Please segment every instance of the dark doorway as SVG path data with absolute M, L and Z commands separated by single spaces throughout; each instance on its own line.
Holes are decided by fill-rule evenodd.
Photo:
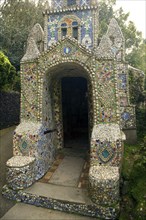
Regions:
M 85 78 L 81 77 L 65 77 L 63 78 L 62 79 L 62 107 L 63 115 L 64 145 L 66 147 L 74 147 L 72 146 L 81 147 L 88 147 L 88 106 L 87 85 L 87 81 Z

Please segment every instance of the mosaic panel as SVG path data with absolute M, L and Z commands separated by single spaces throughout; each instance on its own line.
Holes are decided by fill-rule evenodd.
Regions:
M 61 37 L 61 20 L 64 24 L 64 22 L 67 24 L 68 31 L 68 35 L 72 36 L 72 28 L 71 26 L 73 21 L 77 19 L 77 20 L 79 24 L 79 36 L 78 38 L 80 43 L 81 43 L 87 47 L 88 48 L 92 48 L 93 44 L 93 33 L 92 18 L 92 14 L 90 10 L 89 10 L 85 12 L 83 11 L 79 11 L 70 13 L 70 12 L 63 13 L 49 16 L 48 25 L 48 46 L 50 46 L 58 41 Z M 64 17 L 64 20 L 63 19 Z
M 92 147 L 91 152 L 91 159 L 93 164 L 98 165 L 107 165 L 118 166 L 120 163 L 122 156 L 122 144 L 120 140 L 115 141 L 115 142 L 96 140 L 95 140 L 91 142 Z
M 90 0 L 80 0 L 80 5 L 83 6 L 88 6 L 90 4 Z
M 117 71 L 118 90 L 119 95 L 120 111 L 120 121 L 121 127 L 125 129 L 132 128 L 136 128 L 135 108 L 134 106 L 130 104 L 129 95 L 129 78 L 128 66 L 124 64 L 120 63 L 118 63 L 116 67 Z
M 21 75 L 21 96 L 21 118 L 28 120 L 28 119 L 35 120 L 37 121 L 38 111 L 38 84 L 37 71 L 37 67 L 35 63 L 30 63 L 28 64 L 23 64 L 21 71 L 24 73 L 22 74 Z
M 89 6 L 90 4 L 90 0 L 55 0 L 51 3 L 53 4 L 53 8 L 56 9 L 61 9 L 59 8 L 68 6 L 69 7 L 78 5 L 79 6 Z
M 55 127 L 57 130 L 57 147 L 58 149 L 63 147 L 63 127 L 62 114 L 62 110 L 61 93 L 61 81 L 59 80 L 56 80 L 54 83 L 52 82 L 53 99 L 53 105 L 54 113 Z
M 68 43 L 63 44 L 62 47 L 62 51 L 61 52 L 62 56 L 72 56 L 76 53 L 78 53 L 78 51 L 77 47 L 73 46 L 72 44 L 68 42 Z
M 98 89 L 97 87 L 98 94 L 97 92 L 99 103 L 99 110 L 98 121 L 101 122 L 110 122 L 108 123 L 115 122 L 116 120 L 116 110 L 117 106 L 115 84 L 115 83 L 114 64 L 111 62 L 103 62 L 99 63 L 100 62 L 96 63 L 96 77 Z
M 48 170 L 55 157 L 55 152 L 56 148 L 55 141 L 56 138 L 55 133 L 47 133 L 48 128 L 47 128 L 40 124 L 39 123 L 25 122 L 26 123 L 22 123 L 16 128 L 13 139 L 13 155 L 16 156 L 30 156 L 35 158 L 36 160 L 35 164 L 36 168 L 36 174 L 35 178 L 38 179 Z
M 42 122 L 44 126 L 45 127 L 49 129 L 47 130 L 54 129 L 55 125 L 54 126 L 53 111 L 52 107 L 51 103 L 52 103 L 51 99 L 50 88 L 49 89 L 50 82 L 50 78 L 49 74 L 45 74 L 43 77 L 43 93 L 42 110 Z
M 118 88 L 122 90 L 126 90 L 127 86 L 127 79 L 126 74 L 119 74 L 118 77 Z
M 122 137 L 122 134 L 120 128 L 118 124 L 101 124 L 94 126 L 91 139 L 91 164 L 96 165 L 115 166 L 120 166 L 121 161 L 122 157 L 122 140 L 124 137 L 125 136 Z
M 98 159 L 103 163 L 106 163 L 110 161 L 114 156 L 114 148 L 115 147 L 111 146 L 111 143 L 107 141 L 100 142 L 100 140 L 96 140 L 97 154 Z
M 136 126 L 136 122 L 135 111 L 135 107 L 133 106 L 124 106 L 120 108 L 121 116 L 121 127 L 125 129 L 130 128 L 135 128 Z
M 60 9 L 63 5 L 63 0 L 54 0 L 53 3 L 53 7 L 56 9 Z
M 126 97 L 120 97 L 120 106 L 128 106 L 128 98 Z

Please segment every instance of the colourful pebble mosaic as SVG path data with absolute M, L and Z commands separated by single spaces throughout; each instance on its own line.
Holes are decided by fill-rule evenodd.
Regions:
M 97 1 L 81 0 L 54 0 L 51 6 L 46 3 L 44 14 L 44 31 L 38 23 L 34 27 L 28 38 L 26 53 L 21 61 L 21 122 L 15 131 L 13 141 L 13 150 L 15 158 L 11 161 L 12 165 L 8 169 L 7 176 L 9 188 L 15 189 L 15 185 L 25 188 L 33 182 L 32 177 L 37 180 L 46 174 L 53 164 L 57 150 L 63 148 L 63 127 L 61 97 L 61 78 L 68 76 L 76 76 L 83 77 L 87 80 L 88 92 L 88 108 L 90 148 L 90 156 L 89 189 L 91 197 L 96 206 L 98 211 L 91 211 L 90 216 L 95 216 L 114 219 L 117 211 L 109 208 L 105 209 L 96 205 L 119 203 L 119 171 L 121 164 L 123 152 L 123 140 L 125 140 L 125 136 L 121 129 L 136 129 L 135 118 L 135 107 L 129 103 L 129 67 L 125 60 L 125 41 L 122 32 L 115 19 L 112 19 L 107 30 L 107 31 L 99 43 L 98 39 L 99 21 L 98 16 L 99 10 Z M 22 199 L 24 193 L 20 192 L 17 193 L 5 187 L 4 191 L 4 195 L 10 198 L 17 200 L 21 193 L 21 201 L 36 205 L 37 202 L 40 206 L 53 207 L 55 203 L 59 206 L 58 202 L 53 200 L 53 206 L 51 200 L 36 197 L 36 201 L 31 195 L 27 195 L 27 199 Z M 16 156 L 27 158 L 31 157 L 35 159 L 35 170 L 28 164 L 22 167 L 14 168 L 17 161 Z M 20 175 L 25 172 L 30 176 L 30 181 L 22 178 L 22 182 L 26 182 L 26 185 L 21 184 L 17 172 L 20 168 Z M 65 74 L 65 68 L 74 68 L 78 69 L 78 75 Z M 67 206 L 80 213 L 87 212 L 87 207 L 76 207 L 72 205 Z M 62 209 L 67 210 L 65 203 Z M 14 179 L 11 184 L 10 178 Z M 101 195 L 100 191 L 104 192 Z
M 10 188 L 14 190 L 18 190 L 26 188 L 33 184 L 35 181 L 35 172 L 36 174 L 35 167 L 35 158 L 31 157 L 21 156 L 15 156 L 13 157 L 7 161 L 7 184 Z
M 119 171 L 118 167 L 112 167 L 111 165 L 110 170 L 108 166 L 92 166 L 89 171 L 89 190 L 92 201 L 96 203 L 98 205 L 100 200 L 100 204 L 107 205 L 115 204 L 118 203 L 119 199 Z

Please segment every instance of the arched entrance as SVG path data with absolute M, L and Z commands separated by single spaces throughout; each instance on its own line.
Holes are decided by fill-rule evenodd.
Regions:
M 50 105 L 48 110 L 52 108 L 52 118 L 54 127 L 57 131 L 57 143 L 56 147 L 59 149 L 64 147 L 69 148 L 76 147 L 88 149 L 89 147 L 89 140 L 91 132 L 93 125 L 93 118 L 92 111 L 93 113 L 92 94 L 92 86 L 90 78 L 88 72 L 80 65 L 76 63 L 66 63 L 60 64 L 55 66 L 49 70 L 46 74 L 47 78 L 46 85 L 45 90 L 49 91 L 51 100 Z M 48 113 L 48 117 L 50 118 L 50 113 Z

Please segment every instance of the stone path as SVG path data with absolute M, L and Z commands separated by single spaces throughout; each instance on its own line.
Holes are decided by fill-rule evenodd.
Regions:
M 95 218 L 80 216 L 81 215 L 70 214 L 62 212 L 52 210 L 34 206 L 21 203 L 20 203 L 18 204 L 17 204 L 6 213 L 1 219 L 2 220 L 49 220 L 47 219 L 52 220 L 94 220 Z
M 13 133 L 16 126 L 14 126 L 1 130 L 0 131 L 0 217 L 2 217 L 6 211 L 8 211 L 14 204 L 15 206 L 15 202 L 13 202 L 2 197 L 1 190 L 2 192 L 2 188 L 6 183 L 6 161 L 12 157 L 13 155 L 13 151 L 12 147 L 13 143 Z
M 49 183 L 56 184 L 56 185 L 69 186 L 77 187 L 78 185 L 79 180 L 85 161 L 83 158 L 73 157 L 69 156 L 65 156 L 63 160 L 56 171 L 55 171 L 50 180 Z

